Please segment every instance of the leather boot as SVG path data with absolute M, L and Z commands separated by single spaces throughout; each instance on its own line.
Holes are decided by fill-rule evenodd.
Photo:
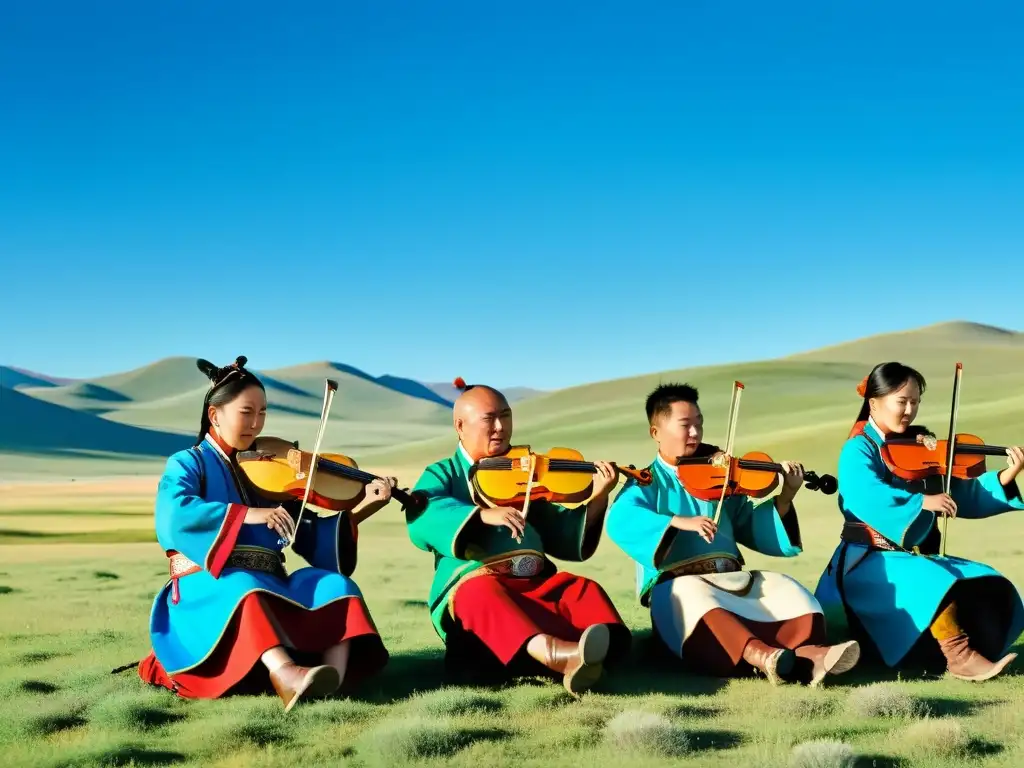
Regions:
M 550 636 L 546 636 L 546 651 L 543 663 L 553 671 L 563 675 L 563 685 L 571 695 L 576 696 L 593 686 L 600 678 L 603 673 L 603 663 L 609 648 L 610 634 L 606 625 L 600 624 L 588 627 L 583 633 L 578 643 L 563 640 Z
M 789 674 L 794 664 L 795 656 L 793 650 L 772 647 L 757 639 L 751 639 L 745 647 L 742 658 L 756 670 L 761 672 L 768 678 L 772 685 L 778 685 L 784 682 L 782 676 Z
M 290 661 L 269 674 L 272 685 L 284 703 L 286 713 L 299 701 L 329 696 L 339 688 L 341 681 L 337 669 L 329 665 L 323 665 L 311 668 L 299 666 Z
M 954 677 L 962 680 L 975 681 L 981 681 L 989 679 L 997 675 L 1011 662 L 1017 657 L 1015 653 L 1008 654 L 994 664 L 971 648 L 966 634 L 961 633 L 947 639 L 938 642 L 946 658 L 948 671 Z
M 828 674 L 837 675 L 848 671 L 856 665 L 860 657 L 859 642 L 851 640 L 840 644 L 830 646 L 814 645 L 806 645 L 796 648 L 795 653 L 798 659 L 798 663 L 805 667 L 801 676 L 807 679 L 810 687 L 817 687 Z

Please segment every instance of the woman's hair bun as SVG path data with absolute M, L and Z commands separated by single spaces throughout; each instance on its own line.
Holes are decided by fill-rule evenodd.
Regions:
M 218 374 L 219 368 L 210 361 L 203 359 L 197 359 L 197 367 L 201 373 L 212 381 L 215 381 L 219 378 Z
M 208 378 L 215 384 L 220 381 L 230 372 L 234 369 L 242 372 L 247 361 L 247 357 L 243 356 L 238 356 L 233 364 L 223 367 L 218 367 L 208 360 L 202 359 L 197 359 L 197 368 Z

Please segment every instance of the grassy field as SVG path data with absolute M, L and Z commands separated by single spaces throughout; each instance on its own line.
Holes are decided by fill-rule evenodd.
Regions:
M 630 765 L 879 766 L 1015 766 L 1024 763 L 1024 679 L 1016 662 L 1008 675 L 981 685 L 864 667 L 814 692 L 794 685 L 772 689 L 763 679 L 727 681 L 686 675 L 662 656 L 649 656 L 649 619 L 634 599 L 633 564 L 606 538 L 592 561 L 568 568 L 601 581 L 634 631 L 634 653 L 627 666 L 577 702 L 567 698 L 558 685 L 530 679 L 502 688 L 452 688 L 444 678 L 440 645 L 424 608 L 432 558 L 410 545 L 397 504 L 380 511 L 362 530 L 359 570 L 355 573 L 392 656 L 389 666 L 354 697 L 311 704 L 284 715 L 277 697 L 239 697 L 213 702 L 178 701 L 168 692 L 145 688 L 133 670 L 113 676 L 109 670 L 148 654 L 147 620 L 153 596 L 166 580 L 166 560 L 153 538 L 151 508 L 159 460 L 6 454 L 0 476 L 0 744 L 4 765 L 174 765 L 231 766 L 447 764 L 565 766 L 629 761 Z M 894 358 L 920 366 L 931 381 L 922 420 L 944 431 L 953 361 L 966 363 L 960 427 L 993 442 L 1022 442 L 1017 428 L 1024 410 L 1017 372 L 1024 366 L 1024 346 L 1017 336 L 965 324 L 861 342 L 784 360 L 635 377 L 534 397 L 516 405 L 516 438 L 542 449 L 554 444 L 579 447 L 586 456 L 647 464 L 653 451 L 643 420 L 643 395 L 658 381 L 684 377 L 702 388 L 710 441 L 721 440 L 732 379 L 746 383 L 737 436 L 738 450 L 766 450 L 775 458 L 795 457 L 819 472 L 834 472 L 836 456 L 858 405 L 853 388 L 873 361 Z M 986 521 L 952 521 L 949 552 L 986 561 L 1024 585 L 1024 517 L 1009 515 Z M 838 538 L 839 517 L 833 499 L 805 492 L 796 498 L 807 551 L 789 562 L 750 554 L 750 566 L 786 570 L 812 589 Z M 414 483 L 424 464 L 452 451 L 453 438 L 441 431 L 417 442 L 355 450 L 362 466 Z M 43 482 L 55 465 L 76 481 Z

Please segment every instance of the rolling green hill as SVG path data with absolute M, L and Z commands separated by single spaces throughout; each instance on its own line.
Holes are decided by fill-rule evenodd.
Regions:
M 744 382 L 737 434 L 737 450 L 767 450 L 777 458 L 795 458 L 814 470 L 830 472 L 860 403 L 854 387 L 875 363 L 895 358 L 921 369 L 929 381 L 920 419 L 941 433 L 947 423 L 954 362 L 965 365 L 960 416 L 960 430 L 977 432 L 990 441 L 1024 441 L 1013 429 L 1024 417 L 1024 334 L 959 321 L 866 338 L 781 359 L 651 373 L 542 393 L 514 402 L 515 442 L 530 442 L 540 450 L 559 444 L 578 448 L 589 458 L 606 458 L 622 463 L 646 464 L 654 453 L 642 407 L 646 394 L 661 381 L 688 381 L 699 388 L 707 422 L 706 441 L 723 442 L 733 380 Z M 4 411 L 20 410 L 18 418 L 7 416 L 0 454 L 0 478 L 41 472 L 103 474 L 122 470 L 117 463 L 82 456 L 85 445 L 131 460 L 132 471 L 157 471 L 151 451 L 193 436 L 207 383 L 190 358 L 170 358 L 138 370 L 60 386 L 22 386 L 15 395 L 2 390 Z M 271 404 L 265 433 L 287 436 L 309 446 L 315 436 L 326 376 L 339 381 L 324 447 L 353 453 L 366 467 L 417 468 L 450 453 L 454 445 L 450 404 L 427 386 L 408 379 L 374 377 L 339 363 L 321 362 L 262 372 Z

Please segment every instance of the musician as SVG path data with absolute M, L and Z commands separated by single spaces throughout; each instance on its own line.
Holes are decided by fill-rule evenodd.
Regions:
M 593 686 L 601 677 L 606 663 L 613 664 L 628 652 L 631 635 L 603 588 L 594 581 L 558 569 L 551 558 L 579 562 L 591 557 L 599 543 L 610 491 L 616 483 L 617 473 L 607 462 L 596 462 L 592 498 L 584 505 L 573 508 L 531 499 L 525 519 L 520 509 L 510 507 L 488 508 L 475 499 L 468 479 L 470 467 L 480 458 L 502 455 L 509 450 L 513 431 L 512 411 L 503 393 L 484 385 L 466 386 L 458 379 L 463 391 L 454 404 L 453 421 L 459 442 L 453 455 L 427 467 L 413 489 L 423 492 L 429 500 L 422 514 L 407 513 L 408 532 L 413 545 L 434 555 L 435 572 L 429 594 L 429 609 L 434 628 L 446 646 L 446 662 L 454 671 L 476 681 L 494 675 L 503 680 L 521 673 L 560 676 L 565 689 L 574 696 Z
M 250 448 L 263 429 L 267 405 L 264 386 L 239 357 L 234 364 L 221 369 L 202 359 L 196 365 L 212 380 L 203 405 L 200 428 L 195 446 L 170 456 L 160 481 L 154 510 L 158 540 L 169 558 L 170 580 L 156 596 L 149 621 L 153 652 L 138 666 L 141 679 L 189 698 L 216 698 L 234 692 L 266 690 L 269 682 L 289 711 L 300 700 L 326 696 L 380 671 L 389 657 L 352 575 L 356 564 L 356 520 L 364 519 L 387 503 L 395 483 L 389 478 L 368 489 L 367 499 L 354 511 L 319 518 L 307 510 L 297 531 L 295 519 L 300 503 L 277 506 L 258 497 L 237 465 L 236 453 Z M 295 541 L 293 549 L 311 565 L 288 573 L 284 567 L 281 538 Z
M 890 667 L 942 658 L 952 677 L 979 682 L 999 674 L 1017 655 L 1007 651 L 1024 629 L 1024 607 L 1014 585 L 990 566 L 957 557 L 938 557 L 940 537 L 938 518 L 947 515 L 977 520 L 1024 507 L 1016 480 L 1024 464 L 1024 451 L 1019 447 L 1008 448 L 1007 467 L 972 480 L 951 479 L 949 495 L 936 488 L 894 477 L 881 458 L 880 445 L 891 437 L 916 438 L 934 448 L 935 436 L 923 427 L 913 427 L 926 385 L 925 378 L 917 371 L 896 361 L 878 364 L 856 389 L 863 399 L 859 415 L 840 454 L 838 466 L 839 503 L 845 522 L 840 542 L 819 581 L 816 594 L 835 628 L 845 627 Z
M 828 674 L 838 675 L 852 668 L 860 658 L 857 642 L 825 646 L 826 629 L 822 609 L 807 589 L 788 576 L 774 572 L 745 570 L 738 543 L 772 557 L 792 557 L 800 554 L 802 546 L 794 500 L 803 480 L 803 467 L 798 463 L 780 462 L 785 471 L 783 487 L 775 497 L 756 502 L 743 495 L 726 496 L 718 524 L 714 521 L 718 503 L 692 497 L 677 475 L 677 458 L 719 453 L 714 447 L 703 444 L 704 421 L 696 389 L 686 384 L 664 384 L 649 394 L 645 405 L 651 436 L 659 447 L 651 469 L 655 481 L 646 487 L 629 479 L 608 514 L 608 535 L 637 564 L 637 594 L 642 605 L 650 608 L 654 635 L 693 671 L 725 678 L 755 671 L 766 676 L 773 685 L 793 680 L 817 687 Z

